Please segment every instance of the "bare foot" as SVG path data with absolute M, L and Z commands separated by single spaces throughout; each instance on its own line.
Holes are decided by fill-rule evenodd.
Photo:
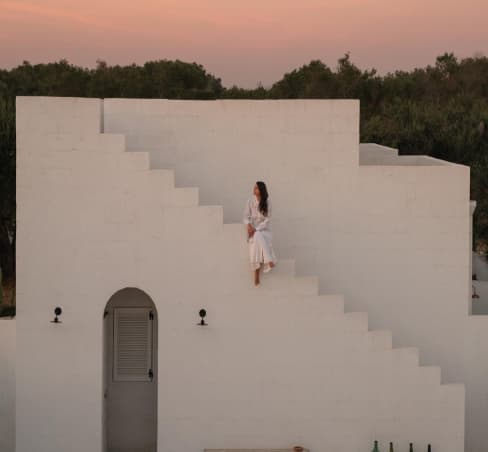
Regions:
M 272 268 L 275 267 L 275 263 L 273 262 L 269 262 L 269 266 Z

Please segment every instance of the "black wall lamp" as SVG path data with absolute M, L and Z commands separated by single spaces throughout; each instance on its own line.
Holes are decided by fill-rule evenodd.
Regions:
M 62 323 L 58 318 L 58 316 L 60 316 L 62 312 L 62 311 L 61 307 L 56 307 L 54 310 L 55 316 L 54 320 L 49 321 L 52 323 Z
M 206 317 L 206 313 L 207 314 L 205 309 L 200 309 L 199 314 L 199 315 L 201 318 L 200 322 L 197 325 L 205 326 L 208 325 L 205 321 L 204 318 Z

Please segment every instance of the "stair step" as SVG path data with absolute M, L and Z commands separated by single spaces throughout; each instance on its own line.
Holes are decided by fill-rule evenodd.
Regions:
M 122 158 L 124 152 L 113 150 L 108 150 L 104 152 L 99 151 L 79 150 L 66 150 L 62 151 L 54 150 L 40 150 L 38 154 L 23 166 L 27 169 L 31 168 L 54 169 L 67 169 L 72 170 L 74 174 L 80 173 L 88 171 L 92 173 L 106 174 L 106 172 L 117 168 L 118 159 Z
M 189 187 L 185 188 L 174 188 L 158 192 L 151 192 L 143 191 L 138 194 L 138 200 L 136 203 L 137 208 L 141 213 L 141 217 L 144 217 L 144 213 L 148 213 L 149 211 L 154 209 L 160 211 L 165 208 L 170 207 L 198 207 L 199 190 L 193 187 Z
M 388 330 L 372 330 L 368 332 L 369 346 L 371 351 L 383 350 L 387 350 L 392 349 L 392 331 Z
M 421 378 L 422 383 L 427 384 L 437 385 L 441 385 L 441 370 L 440 366 L 419 366 L 418 370 Z
M 125 152 L 120 154 L 120 159 L 118 163 L 118 168 L 124 172 L 141 171 L 149 170 L 150 166 L 150 162 L 149 160 L 150 156 L 149 152 Z
M 400 348 L 392 348 L 392 360 L 394 368 L 401 363 L 406 363 L 410 366 L 419 366 L 419 352 L 418 348 L 414 347 L 404 347 Z
M 223 206 L 200 205 L 192 207 L 169 206 L 162 209 L 162 223 L 160 228 L 162 234 L 169 234 L 176 240 L 180 239 L 185 241 L 213 237 L 217 237 L 222 233 L 223 221 Z
M 372 350 L 369 346 L 369 355 L 366 356 L 366 359 L 372 362 L 375 366 L 384 368 L 385 373 L 398 372 L 405 372 L 405 369 L 419 368 L 419 360 L 418 349 L 411 347 L 386 349 Z
M 199 204 L 199 187 L 182 187 L 180 188 L 174 188 L 170 193 L 170 198 L 171 200 L 169 205 L 178 206 L 192 206 L 197 207 Z
M 271 291 L 277 293 L 289 294 L 288 293 L 303 295 L 318 295 L 318 278 L 314 276 L 293 276 L 282 273 L 273 274 L 274 269 L 268 274 L 263 274 L 261 271 L 260 288 L 263 291 Z
M 347 327 L 349 332 L 347 342 L 355 342 L 360 345 L 352 348 L 361 348 L 361 352 L 367 351 L 362 328 L 358 325 L 356 329 L 354 325 L 346 320 L 343 310 L 344 301 L 342 295 L 310 295 L 296 294 L 292 292 L 284 293 L 263 292 L 259 288 L 255 288 L 254 295 L 245 291 L 234 297 L 224 304 L 210 305 L 213 312 L 213 321 L 223 326 L 232 324 L 232 328 L 239 328 L 264 330 L 283 329 L 292 329 L 294 334 L 306 335 L 308 341 L 315 337 L 316 342 L 321 343 L 322 350 L 328 345 L 321 342 L 334 337 L 332 349 L 337 347 L 335 340 L 344 337 L 344 331 Z M 251 325 L 245 320 L 253 318 Z
M 118 190 L 131 175 L 141 172 L 149 173 L 149 154 L 144 152 L 136 153 L 118 150 L 115 143 L 112 148 L 105 149 L 91 148 L 69 148 L 63 147 L 59 150 L 39 151 L 35 158 L 25 164 L 23 171 L 25 175 L 32 171 L 39 173 L 39 168 L 43 170 L 43 173 L 54 187 L 66 183 L 68 187 L 80 186 L 81 189 L 86 186 L 88 176 L 91 183 L 103 186 L 103 191 L 110 186 L 110 190 Z M 62 178 L 65 174 L 69 181 Z
M 127 199 L 131 199 L 134 205 L 147 212 L 148 209 L 154 208 L 159 209 L 166 206 L 179 207 L 197 207 L 199 198 L 199 189 L 196 187 L 189 187 L 175 188 L 174 183 L 174 170 L 170 169 L 161 169 L 153 170 L 149 170 L 137 171 L 131 172 L 122 176 L 120 183 Z
M 368 312 L 345 312 L 346 326 L 346 331 L 359 331 L 368 332 Z
M 277 261 L 276 265 L 272 270 L 270 274 L 277 275 L 282 275 L 291 277 L 295 277 L 295 260 L 293 259 L 288 258 L 284 259 L 281 259 Z
M 259 288 L 263 292 L 269 291 L 278 294 L 286 294 L 290 293 L 304 295 L 318 295 L 318 287 L 319 285 L 317 276 L 292 276 L 285 273 L 274 273 L 274 268 L 267 274 L 261 273 L 260 284 Z M 250 278 L 249 285 L 250 290 L 254 290 L 254 284 Z M 277 270 L 280 263 L 279 260 L 276 268 Z
M 175 186 L 175 173 L 174 169 L 154 169 L 150 168 L 147 172 L 143 173 L 144 178 L 146 173 L 148 175 L 148 179 L 147 183 L 152 187 L 157 190 L 169 188 L 173 189 Z
M 105 133 L 91 134 L 87 133 L 82 135 L 75 135 L 71 133 L 67 134 L 60 134 L 56 133 L 44 137 L 45 149 L 48 149 L 52 151 L 63 152 L 77 151 L 84 152 L 97 152 L 101 153 L 110 152 L 125 152 L 126 146 L 126 138 L 124 134 L 119 134 Z
M 312 309 L 316 310 L 318 316 L 326 314 L 328 316 L 344 316 L 344 295 L 340 294 L 321 294 L 308 297 L 304 297 L 301 301 L 302 304 L 304 304 Z
M 131 173 L 121 181 L 125 193 L 136 196 L 137 194 L 142 193 L 142 199 L 147 198 L 151 193 L 154 197 L 165 191 L 174 190 L 174 170 L 170 169 L 163 169 L 154 170 L 150 169 L 145 171 L 139 171 Z
M 298 322 L 303 320 L 305 328 L 308 325 L 312 328 L 322 327 L 330 330 L 331 322 L 335 322 L 344 324 L 344 313 L 343 309 L 344 303 L 343 296 L 334 294 L 311 295 L 295 294 L 290 294 L 283 296 L 277 296 L 277 306 L 282 305 L 286 310 L 288 315 Z
M 390 370 L 385 373 L 385 375 L 389 375 L 392 383 L 401 382 L 407 386 L 423 387 L 427 390 L 431 390 L 433 386 L 440 387 L 440 368 L 436 366 L 414 366 L 410 360 L 406 359 L 399 365 L 392 365 Z
M 305 295 L 318 295 L 319 283 L 318 276 L 312 275 L 314 276 L 297 276 L 293 278 L 294 290 L 298 293 Z

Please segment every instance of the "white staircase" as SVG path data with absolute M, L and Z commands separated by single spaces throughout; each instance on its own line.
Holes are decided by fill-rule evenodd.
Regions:
M 370 450 L 374 439 L 380 440 L 381 450 L 386 450 L 389 440 L 394 442 L 396 451 L 406 451 L 408 442 L 413 442 L 417 451 L 424 451 L 430 442 L 436 452 L 458 452 L 464 449 L 464 385 L 442 385 L 440 367 L 419 365 L 418 348 L 392 348 L 392 332 L 388 330 L 369 331 L 367 312 L 344 312 L 344 299 L 342 294 L 319 294 L 317 276 L 296 276 L 294 259 L 279 259 L 276 267 L 262 278 L 260 287 L 254 286 L 248 261 L 244 225 L 224 224 L 222 206 L 200 205 L 197 187 L 176 188 L 173 169 L 150 169 L 149 152 L 126 152 L 121 137 L 104 134 L 67 146 L 64 139 L 53 142 L 37 161 L 44 167 L 44 176 L 53 204 L 60 189 L 79 193 L 79 201 L 72 212 L 85 208 L 97 219 L 81 220 L 81 227 L 92 232 L 99 240 L 122 241 L 166 238 L 196 252 L 188 257 L 201 260 L 202 272 L 208 272 L 208 287 L 218 286 L 219 296 L 192 300 L 175 311 L 172 320 L 175 324 L 186 316 L 195 314 L 201 306 L 207 309 L 209 326 L 202 341 L 201 373 L 194 383 L 180 388 L 176 384 L 164 397 L 169 411 L 159 419 L 164 423 L 180 422 L 181 430 L 168 427 L 168 451 L 184 445 L 186 451 L 214 448 L 243 448 L 291 447 L 279 442 L 292 430 L 295 439 L 314 452 Z M 187 419 L 206 419 L 189 440 L 183 428 Z M 208 241 L 215 243 L 224 265 L 205 259 Z M 249 402 L 265 423 L 251 422 Z M 247 429 L 254 429 L 248 444 L 241 439 Z M 254 370 L 247 379 L 241 377 L 251 366 Z M 239 393 L 232 392 L 233 382 L 239 382 Z M 170 375 L 159 384 L 175 383 Z M 220 347 L 217 360 L 211 347 Z M 220 331 L 219 341 L 209 332 Z M 229 414 L 228 425 L 224 412 Z

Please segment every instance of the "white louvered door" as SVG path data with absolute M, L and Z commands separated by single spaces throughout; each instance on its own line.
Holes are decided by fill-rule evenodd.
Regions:
M 107 410 L 107 452 L 156 452 L 157 447 L 157 316 L 153 306 L 131 306 L 131 304 L 142 303 L 145 299 L 137 300 L 137 294 L 131 293 L 117 302 L 119 305 L 109 307 L 107 317 L 107 343 L 108 373 L 106 406 Z
M 122 307 L 114 308 L 114 332 L 113 381 L 152 381 L 152 376 L 153 358 L 152 309 L 145 307 L 138 308 L 132 307 L 128 308 Z

